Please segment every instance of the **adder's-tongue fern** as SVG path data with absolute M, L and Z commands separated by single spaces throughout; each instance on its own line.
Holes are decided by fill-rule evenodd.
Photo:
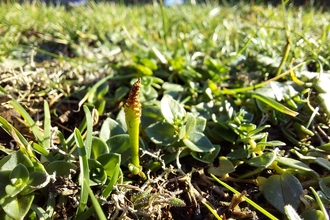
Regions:
M 141 79 L 139 78 L 137 82 L 134 83 L 130 90 L 128 99 L 127 100 L 124 108 L 125 112 L 125 116 L 128 132 L 130 138 L 131 150 L 131 158 L 133 166 L 140 169 L 139 156 L 139 133 L 140 119 L 142 110 L 140 101 L 139 100 L 139 96 L 141 85 Z M 135 170 L 133 173 L 137 174 Z

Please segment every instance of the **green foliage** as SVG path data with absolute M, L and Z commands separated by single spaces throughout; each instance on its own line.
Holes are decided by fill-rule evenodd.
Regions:
M 278 219 L 277 218 L 260 206 L 248 198 L 244 195 L 243 194 L 244 199 L 251 205 L 257 209 L 257 210 L 261 212 L 270 219 L 274 220 Z M 211 173 L 212 178 L 220 184 L 222 185 L 229 190 L 237 195 L 240 195 L 240 193 L 236 190 L 227 184 L 220 180 L 215 176 L 212 174 Z
M 12 154 L 5 157 L 0 161 L 1 165 L 0 175 L 1 177 L 1 189 L 0 193 L 1 201 L 0 199 L 1 207 L 1 216 L 4 218 L 23 219 L 30 209 L 30 207 L 35 196 L 34 193 L 35 190 L 45 187 L 49 182 L 49 178 L 50 178 L 46 172 L 41 173 L 39 170 L 39 165 L 34 164 L 36 161 L 33 162 L 26 154 L 21 151 L 17 151 Z
M 290 219 L 329 219 L 327 209 L 330 203 L 329 156 L 330 151 L 329 118 L 330 113 L 329 78 L 329 15 L 313 9 L 292 8 L 283 0 L 283 8 L 239 4 L 233 7 L 206 5 L 167 8 L 148 5 L 128 7 L 89 2 L 87 6 L 66 9 L 60 6 L 50 7 L 40 4 L 0 4 L 0 56 L 1 62 L 0 91 L 9 102 L 0 97 L 0 116 L 3 107 L 17 110 L 19 117 L 8 117 L 0 117 L 0 126 L 16 142 L 17 150 L 0 146 L 2 153 L 0 163 L 0 219 L 18 219 L 29 218 L 52 219 L 59 209 L 74 203 L 73 198 L 79 198 L 73 209 L 75 219 L 104 218 L 111 212 L 119 218 L 129 214 L 141 218 L 150 212 L 159 214 L 161 210 L 171 210 L 166 206 L 185 207 L 185 202 L 178 198 L 183 184 L 191 201 L 205 205 L 216 218 L 221 219 L 224 197 L 213 199 L 216 203 L 211 204 L 194 191 L 199 182 L 190 175 L 190 166 L 200 171 L 205 168 L 218 183 L 238 195 L 243 195 L 229 185 L 241 190 L 251 190 L 251 195 L 243 196 L 246 201 L 270 219 L 277 219 L 263 208 L 275 207 L 276 215 Z M 126 120 L 123 108 L 131 84 L 141 77 L 140 100 L 142 107 L 141 124 L 135 124 L 134 153 L 132 157 L 131 119 Z M 138 174 L 142 169 L 148 173 L 146 183 L 131 177 L 131 173 Z M 216 188 L 202 185 L 198 192 L 208 191 L 207 199 L 213 196 Z M 256 199 L 267 203 L 260 205 L 247 198 L 254 196 L 253 189 L 263 192 Z M 15 118 L 22 117 L 25 130 L 14 122 Z M 181 157 L 188 157 L 186 166 L 181 166 Z M 177 183 L 174 192 L 169 192 L 173 182 Z M 69 121 L 62 122 L 59 118 L 66 115 Z M 226 218 L 235 214 L 226 212 Z M 195 160 L 204 163 L 197 166 Z
M 162 146 L 167 147 L 178 146 L 180 147 L 185 146 L 191 151 L 191 155 L 196 159 L 206 163 L 212 162 L 220 150 L 220 145 L 213 145 L 209 139 L 203 134 L 206 124 L 206 120 L 201 117 L 196 117 L 191 113 L 187 113 L 182 104 L 181 104 L 168 95 L 164 95 L 159 104 L 155 106 L 154 111 L 161 112 L 163 117 L 161 120 L 158 115 L 149 115 L 149 117 L 143 113 L 143 119 L 147 118 L 150 121 L 155 121 L 146 128 L 146 132 L 151 141 Z
M 208 170 L 208 172 L 214 174 L 216 176 L 225 176 L 227 174 L 231 173 L 235 171 L 235 167 L 234 166 L 230 160 L 223 156 L 220 156 L 219 159 L 219 165 L 218 167 L 210 166 Z
M 33 143 L 32 146 L 37 146 L 36 152 L 40 153 L 48 159 L 46 168 L 39 160 L 31 149 L 30 143 L 24 138 L 22 134 L 9 124 L 4 118 L 0 117 L 1 125 L 16 141 L 20 147 L 20 151 L 15 151 L 0 160 L 0 170 L 2 190 L 1 193 L 1 216 L 4 218 L 22 219 L 26 216 L 30 209 L 35 210 L 32 203 L 35 196 L 35 191 L 46 187 L 49 183 L 59 177 L 67 177 L 71 175 L 72 170 L 76 170 L 77 166 L 71 162 L 63 160 L 55 160 L 60 156 L 49 151 L 51 140 L 45 141 L 43 134 L 37 129 L 32 129 L 36 138 L 39 143 Z M 120 170 L 119 166 L 120 162 L 120 155 L 116 154 L 111 154 L 105 142 L 98 138 L 92 136 L 92 122 L 91 113 L 88 108 L 84 106 L 87 124 L 87 130 L 91 134 L 86 136 L 85 143 L 79 130 L 75 129 L 74 133 L 75 141 L 77 145 L 81 171 L 79 176 L 81 188 L 80 202 L 77 211 L 77 216 L 83 215 L 86 210 L 86 206 L 90 189 L 90 186 L 109 184 L 105 191 L 106 197 L 111 193 L 113 186 L 117 181 L 119 176 Z M 35 122 L 31 118 L 18 102 L 12 101 L 14 107 L 19 109 L 31 126 L 35 126 Z M 42 210 L 40 206 L 37 210 L 40 217 L 46 217 L 47 213 Z M 98 215 L 104 215 L 99 207 L 97 210 Z M 45 112 L 49 112 L 47 103 L 45 103 Z M 92 197 L 94 206 L 98 206 L 95 202 L 96 197 Z M 44 129 L 50 131 L 50 127 Z M 47 209 L 52 209 L 48 205 Z M 44 126 L 50 126 L 49 123 Z M 49 139 L 49 136 L 45 138 Z
M 295 209 L 297 209 L 300 203 L 299 197 L 302 193 L 302 187 L 298 179 L 291 174 L 287 173 L 284 173 L 280 175 L 273 175 L 267 179 L 263 187 L 262 191 L 267 201 L 271 204 L 278 210 L 284 214 L 284 207 L 289 204 Z

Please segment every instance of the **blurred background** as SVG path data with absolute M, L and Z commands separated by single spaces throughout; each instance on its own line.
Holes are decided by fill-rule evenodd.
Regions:
M 86 4 L 88 1 L 101 2 L 111 2 L 129 4 L 157 4 L 161 0 L 0 0 L 1 3 L 6 3 L 21 2 L 19 3 L 28 2 L 32 2 L 37 1 L 44 2 L 48 4 L 53 4 L 72 5 L 74 6 Z M 274 5 L 274 6 L 282 3 L 282 0 L 162 0 L 166 6 L 178 5 L 187 3 L 188 4 L 194 4 L 213 3 L 227 5 L 234 5 L 240 3 L 245 3 L 253 5 L 267 4 Z M 330 6 L 330 0 L 289 0 L 289 4 L 295 5 L 296 6 L 315 7 L 319 8 L 320 7 Z

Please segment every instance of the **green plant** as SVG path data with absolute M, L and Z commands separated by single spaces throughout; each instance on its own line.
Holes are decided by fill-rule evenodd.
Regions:
M 327 219 L 330 196 L 328 173 L 330 169 L 329 118 L 329 37 L 329 14 L 315 8 L 293 7 L 284 0 L 281 7 L 245 4 L 241 3 L 232 7 L 209 4 L 166 8 L 150 5 L 136 5 L 128 7 L 123 5 L 89 2 L 86 6 L 69 8 L 48 6 L 41 4 L 1 4 L 0 11 L 0 93 L 1 127 L 16 141 L 9 143 L 0 135 L 2 193 L 0 201 L 1 216 L 9 217 L 8 207 L 18 209 L 21 217 L 33 219 L 68 218 L 84 219 L 93 218 L 139 218 L 158 216 L 165 219 L 175 217 L 175 213 L 187 213 L 187 218 L 205 217 L 211 212 L 215 218 L 239 218 L 227 203 L 236 198 L 223 192 L 208 181 L 207 176 L 213 174 L 242 193 L 238 197 L 238 202 L 243 201 L 243 195 L 256 202 L 251 206 L 240 202 L 241 214 L 250 214 L 262 218 L 262 214 L 253 210 L 260 208 L 271 211 L 277 218 Z M 143 107 L 140 120 L 132 133 L 132 117 L 126 120 L 124 104 L 131 86 L 139 77 L 141 86 L 138 100 Z M 137 174 L 145 172 L 147 180 L 132 175 L 132 171 Z M 41 181 L 35 189 L 31 190 L 30 182 Z M 14 108 L 19 113 L 4 117 Z M 205 171 L 203 182 L 197 175 Z M 9 162 L 16 158 L 24 164 Z M 24 122 L 22 128 L 14 119 Z M 2 165 L 11 169 L 2 171 Z
M 131 172 L 135 174 L 139 174 L 143 179 L 146 179 L 146 177 L 142 171 L 142 167 L 140 166 L 139 157 L 139 134 L 140 120 L 142 108 L 140 103 L 139 100 L 139 95 L 141 84 L 141 79 L 139 78 L 137 82 L 134 83 L 129 93 L 129 96 L 126 102 L 125 107 L 125 119 L 128 132 L 130 138 L 131 152 L 131 156 L 132 164 L 129 164 L 129 168 Z
M 161 146 L 167 147 L 168 149 L 173 151 L 174 146 L 174 153 L 166 155 L 165 162 L 167 163 L 174 159 L 171 155 L 175 155 L 178 150 L 178 148 L 183 147 L 196 159 L 206 163 L 211 162 L 217 155 L 220 150 L 220 145 L 213 145 L 207 137 L 203 134 L 206 124 L 206 120 L 201 117 L 196 117 L 191 113 L 186 111 L 183 106 L 169 95 L 164 95 L 160 102 L 158 102 L 156 106 L 149 107 L 142 113 L 142 117 L 146 122 L 142 122 L 146 128 L 146 132 L 151 141 Z M 158 112 L 158 114 L 149 114 L 149 111 Z
M 6 218 L 23 219 L 28 214 L 35 196 L 35 191 L 46 187 L 54 178 L 54 176 L 48 174 L 48 173 L 33 151 L 41 152 L 45 157 L 52 158 L 47 148 L 46 149 L 49 137 L 42 135 L 31 118 L 23 108 L 16 101 L 12 101 L 12 103 L 21 113 L 27 120 L 27 122 L 31 125 L 35 136 L 38 141 L 37 143 L 30 144 L 19 131 L 15 128 L 2 117 L 0 117 L 0 125 L 7 133 L 11 135 L 18 145 L 20 150 L 11 152 L 0 160 L 1 186 L 1 214 L 2 218 Z M 47 113 L 48 104 L 45 101 L 45 112 Z
M 4 118 L 0 117 L 0 125 L 6 132 L 12 136 L 20 148 L 20 150 L 11 152 L 5 157 L 1 159 L 0 164 L 2 174 L 1 208 L 1 214 L 3 218 L 10 217 L 16 219 L 22 219 L 28 214 L 37 215 L 40 217 L 52 216 L 53 210 L 51 206 L 54 202 L 52 197 L 48 197 L 48 204 L 45 211 L 32 203 L 35 196 L 35 191 L 44 189 L 52 182 L 56 181 L 59 178 L 65 178 L 69 176 L 71 171 L 77 168 L 75 164 L 68 161 L 62 160 L 60 155 L 75 157 L 71 153 L 67 152 L 58 153 L 58 151 L 50 151 L 54 146 L 51 137 L 48 104 L 44 102 L 45 122 L 45 132 L 42 133 L 33 120 L 19 103 L 13 100 L 11 103 L 21 114 L 26 120 L 28 125 L 30 125 L 37 142 L 29 143 L 20 132 L 5 120 Z M 102 194 L 105 198 L 109 197 L 114 185 L 117 181 L 120 171 L 120 155 L 116 154 L 108 154 L 108 149 L 106 144 L 101 140 L 92 136 L 92 116 L 87 106 L 83 106 L 86 116 L 86 121 L 82 122 L 87 124 L 87 133 L 85 141 L 84 141 L 80 130 L 76 128 L 74 132 L 75 143 L 77 144 L 80 163 L 79 185 L 81 186 L 79 206 L 77 210 L 77 216 L 86 215 L 87 202 L 90 194 L 90 186 L 100 185 L 101 184 L 106 186 Z M 99 202 L 96 203 L 95 197 L 91 197 L 98 216 L 105 216 L 101 210 Z M 41 163 L 34 152 L 41 154 L 44 162 Z M 74 146 L 69 146 L 74 154 Z M 61 142 L 68 144 L 65 139 Z
M 270 213 L 261 207 L 257 204 L 255 203 L 244 195 L 244 199 L 251 205 L 264 214 L 270 219 L 274 220 L 278 219 Z M 229 190 L 237 195 L 238 195 L 242 194 L 227 184 L 218 179 L 217 177 L 212 174 L 211 173 L 212 178 L 220 184 L 227 188 Z

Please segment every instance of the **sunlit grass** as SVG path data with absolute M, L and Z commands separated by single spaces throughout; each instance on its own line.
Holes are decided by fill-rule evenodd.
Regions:
M 82 7 L 47 6 L 40 4 L 0 4 L 0 91 L 16 101 L 9 102 L 23 117 L 36 138 L 33 149 L 48 160 L 58 160 L 74 167 L 80 162 L 80 177 L 75 180 L 80 187 L 81 202 L 76 213 L 84 216 L 90 197 L 94 206 L 86 213 L 92 215 L 95 209 L 100 218 L 104 218 L 105 205 L 123 205 L 122 200 L 109 195 L 119 195 L 121 188 L 132 190 L 142 197 L 148 196 L 161 204 L 167 204 L 160 196 L 168 190 L 163 183 L 156 189 L 160 192 L 149 191 L 147 184 L 139 186 L 128 172 L 130 160 L 147 175 L 148 181 L 154 178 L 168 181 L 168 173 L 178 174 L 178 182 L 185 178 L 188 184 L 191 180 L 181 167 L 179 157 L 189 154 L 209 166 L 221 156 L 231 169 L 222 177 L 230 181 L 237 181 L 235 188 L 246 182 L 261 190 L 262 185 L 255 181 L 257 177 L 267 178 L 280 170 L 299 171 L 304 178 L 297 179 L 297 185 L 309 178 L 303 171 L 312 172 L 318 178 L 318 173 L 308 166 L 315 161 L 329 169 L 324 161 L 327 150 L 316 152 L 317 147 L 327 139 L 328 119 L 322 108 L 328 109 L 328 104 L 315 98 L 321 92 L 315 77 L 312 83 L 297 74 L 302 70 L 317 72 L 330 69 L 329 35 L 330 31 L 330 14 L 315 9 L 286 6 L 285 10 L 281 7 L 240 4 L 233 6 L 203 5 L 194 6 L 190 5 L 168 8 L 157 5 L 125 5 L 90 2 Z M 132 117 L 123 120 L 123 107 L 131 84 L 141 78 L 141 94 L 142 116 L 134 129 L 134 142 L 125 132 L 131 133 Z M 0 115 L 1 125 L 10 134 L 25 145 L 30 143 Z M 51 125 L 61 131 L 59 147 L 63 155 L 58 155 L 48 148 L 58 149 L 50 138 L 54 135 Z M 258 167 L 243 174 L 234 170 L 245 168 L 247 164 Z M 207 198 L 198 198 L 216 216 L 219 211 L 205 202 Z M 280 90 L 289 87 L 283 81 L 297 82 L 302 87 L 298 89 L 290 85 L 289 90 Z M 126 152 L 128 143 L 135 146 L 132 159 Z M 221 164 L 208 170 L 209 174 L 222 168 Z M 39 130 L 35 122 L 44 123 L 44 131 Z M 177 172 L 169 163 L 176 159 Z M 133 198 L 129 205 L 138 209 Z M 84 109 L 86 116 L 79 115 L 79 109 Z M 147 208 L 150 212 L 152 205 L 151 199 Z M 161 97 L 172 101 L 160 102 Z M 161 169 L 163 173 L 159 177 L 155 177 Z M 89 113 L 93 107 L 96 115 Z M 99 175 L 89 177 L 94 172 Z M 58 119 L 66 116 L 63 122 Z M 153 171 L 150 176 L 148 168 Z M 118 200 L 109 202 L 113 198 Z
M 94 42 L 93 46 L 103 44 L 110 48 L 119 43 L 125 43 L 127 50 L 149 50 L 151 46 L 155 46 L 162 52 L 169 55 L 177 54 L 181 56 L 191 57 L 196 52 L 200 52 L 222 60 L 228 59 L 239 50 L 250 37 L 254 36 L 244 53 L 257 53 L 266 55 L 274 58 L 281 57 L 283 49 L 286 43 L 286 32 L 283 18 L 286 17 L 292 44 L 293 56 L 298 59 L 307 55 L 315 58 L 316 54 L 321 53 L 321 56 L 329 56 L 323 51 L 326 51 L 328 36 L 330 25 L 326 22 L 329 18 L 329 14 L 320 12 L 312 9 L 291 8 L 284 14 L 280 7 L 269 7 L 241 5 L 230 7 L 222 6 L 216 9 L 216 5 L 188 6 L 165 8 L 165 12 L 167 23 L 166 29 L 163 28 L 163 20 L 160 7 L 151 5 L 127 7 L 120 5 L 102 3 L 98 4 L 90 3 L 88 5 L 67 10 L 63 7 L 47 7 L 43 5 L 10 5 L 2 4 L 0 11 L 2 33 L 4 33 L 1 53 L 9 55 L 12 50 L 19 48 L 21 44 L 32 46 L 40 42 L 54 41 L 69 45 L 74 47 L 78 45 L 87 45 Z M 167 44 L 163 41 L 166 34 Z M 168 44 L 168 48 L 163 47 Z

